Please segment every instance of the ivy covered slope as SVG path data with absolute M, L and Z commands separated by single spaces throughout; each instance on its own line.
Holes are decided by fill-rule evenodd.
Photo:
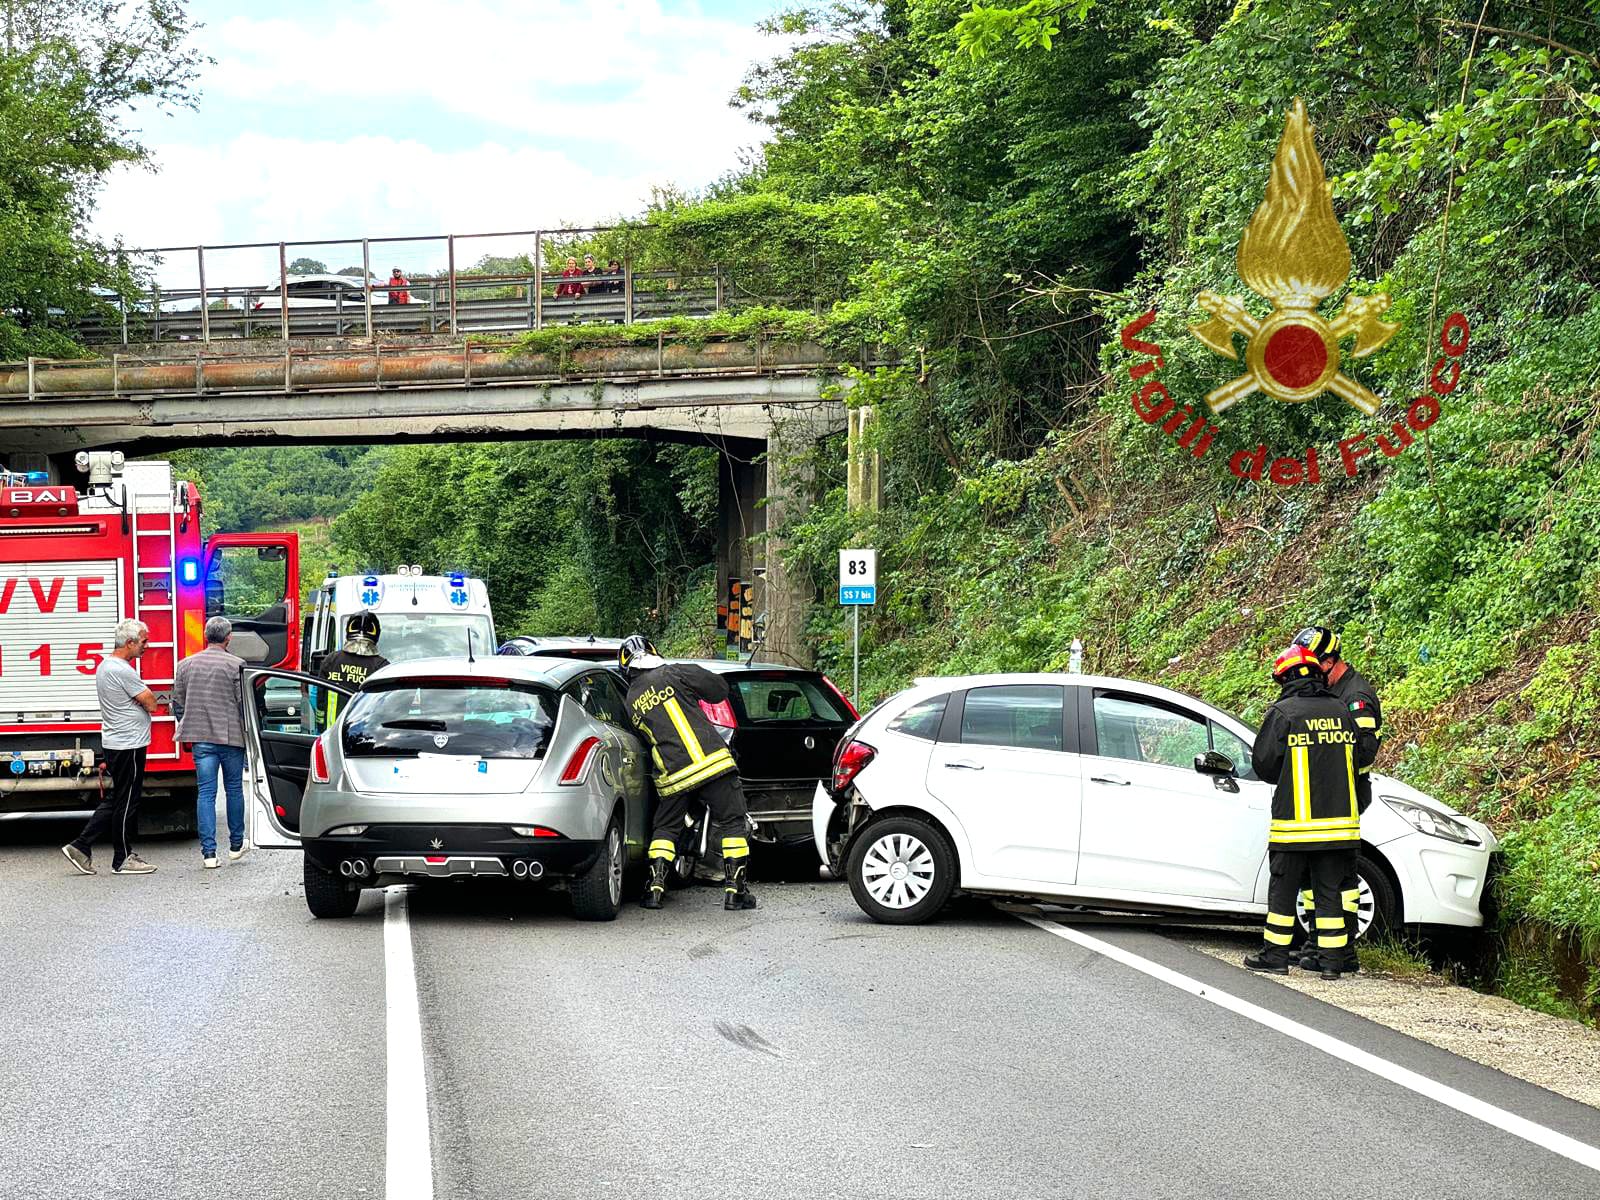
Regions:
M 773 137 L 748 170 L 723 181 L 707 216 L 751 206 L 875 204 L 882 236 L 862 252 L 838 308 L 899 348 L 903 366 L 860 379 L 854 398 L 877 406 L 886 506 L 870 518 L 845 512 L 842 454 L 819 465 L 827 494 L 796 533 L 799 556 L 825 581 L 839 546 L 862 540 L 880 546 L 880 603 L 865 626 L 864 691 L 880 695 L 920 673 L 1064 667 L 1073 636 L 1085 639 L 1091 669 L 1160 680 L 1255 717 L 1271 696 L 1266 665 L 1299 625 L 1314 620 L 1342 627 L 1350 656 L 1384 691 L 1389 731 L 1382 767 L 1488 820 L 1506 839 L 1502 920 L 1550 940 L 1563 953 L 1505 960 L 1501 984 L 1526 1000 L 1597 1011 L 1600 968 L 1600 469 L 1594 443 L 1600 382 L 1600 64 L 1600 6 L 1352 3 L 1031 3 L 1019 9 L 906 0 L 778 19 L 793 49 L 754 71 L 740 96 Z M 1200 291 L 1248 295 L 1233 261 L 1296 96 L 1304 99 L 1353 261 L 1349 282 L 1323 305 L 1329 314 L 1350 294 L 1386 293 L 1398 334 L 1353 371 L 1387 403 L 1370 419 L 1333 397 L 1291 406 L 1256 394 L 1218 418 L 1218 449 L 1199 460 L 1134 415 L 1121 326 L 1148 310 L 1170 393 L 1191 404 L 1239 371 L 1189 335 Z M 1471 324 L 1462 380 L 1429 430 L 1395 459 L 1372 453 L 1348 479 L 1336 463 L 1340 438 L 1387 431 L 1427 386 L 1444 317 L 1459 310 Z M 1284 455 L 1319 446 L 1325 468 L 1318 486 L 1279 487 L 1230 475 L 1225 452 L 1260 445 Z M 845 622 L 823 604 L 811 629 L 828 666 L 848 656 Z

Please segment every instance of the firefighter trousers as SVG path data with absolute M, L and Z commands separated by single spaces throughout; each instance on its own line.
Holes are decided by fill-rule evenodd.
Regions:
M 746 859 L 749 854 L 748 841 L 747 806 L 739 775 L 735 772 L 729 772 L 710 781 L 700 787 L 658 800 L 647 858 L 673 861 L 678 853 L 678 838 L 686 831 L 685 818 L 691 804 L 697 801 L 706 805 L 711 823 L 709 848 L 717 848 L 720 836 L 720 852 L 726 860 Z
M 1353 875 L 1355 849 L 1294 850 L 1269 848 L 1269 871 L 1268 912 L 1264 929 L 1265 957 L 1287 963 L 1296 920 L 1296 898 L 1306 891 L 1312 899 L 1307 908 L 1313 932 L 1310 942 L 1322 957 L 1344 964 L 1354 956 L 1342 886 L 1348 875 Z

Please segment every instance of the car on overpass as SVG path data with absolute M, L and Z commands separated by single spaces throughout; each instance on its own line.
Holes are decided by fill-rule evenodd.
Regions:
M 245 299 L 253 311 L 281 309 L 285 298 L 289 309 L 316 308 L 363 308 L 366 301 L 361 278 L 334 274 L 287 275 L 282 289 L 275 283 L 252 289 Z M 390 300 L 386 282 L 373 282 L 372 301 L 374 305 L 388 304 Z
M 847 877 L 859 906 L 877 922 L 908 924 L 931 920 L 955 891 L 1046 900 L 1091 908 L 1234 919 L 1264 917 L 1268 882 L 1267 841 L 1272 786 L 1253 774 L 1250 757 L 1255 731 L 1234 716 L 1169 688 L 1123 678 L 1070 674 L 1001 674 L 923 680 L 883 702 L 847 731 L 835 755 L 831 781 L 813 794 L 813 837 L 825 863 Z M 1481 927 L 1484 890 L 1498 843 L 1489 828 L 1400 781 L 1373 773 L 1374 801 L 1362 817 L 1359 855 L 1360 931 L 1407 925 Z
M 389 665 L 371 675 L 359 691 L 294 671 L 246 671 L 245 680 L 246 797 L 252 841 L 260 848 L 302 850 L 306 903 L 315 917 L 352 916 L 365 888 L 430 879 L 493 879 L 566 886 L 579 919 L 612 920 L 620 909 L 625 871 L 642 863 L 652 801 L 645 750 L 626 719 L 622 693 L 610 671 L 581 661 L 491 656 L 427 659 Z M 322 728 L 310 691 L 326 687 L 344 696 L 331 727 Z M 284 721 L 281 694 L 292 687 L 298 694 L 292 719 Z

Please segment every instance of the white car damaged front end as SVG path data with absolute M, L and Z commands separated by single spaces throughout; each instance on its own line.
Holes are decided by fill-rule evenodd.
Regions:
M 1482 903 L 1498 841 L 1488 827 L 1399 780 L 1375 773 L 1372 777 L 1373 802 L 1362 818 L 1362 839 L 1380 852 L 1399 880 L 1403 922 L 1409 924 L 1477 927 L 1484 923 Z

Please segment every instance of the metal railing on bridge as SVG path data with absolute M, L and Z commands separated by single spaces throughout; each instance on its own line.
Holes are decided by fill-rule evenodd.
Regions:
M 330 239 L 295 243 L 244 243 L 118 251 L 135 273 L 166 278 L 132 295 L 105 295 L 98 314 L 72 321 L 72 331 L 87 345 L 256 338 L 357 337 L 505 333 L 574 324 L 630 324 L 673 316 L 704 317 L 720 311 L 788 300 L 764 278 L 763 264 L 637 267 L 626 245 L 629 225 L 413 238 Z M 382 278 L 372 271 L 374 253 L 417 244 L 441 245 L 445 269 Z M 575 263 L 586 244 L 602 243 L 607 234 L 625 243 L 618 256 L 587 271 Z M 290 255 L 310 250 L 327 256 L 343 247 L 361 263 L 332 273 L 324 263 Z M 461 266 L 467 248 L 475 246 L 475 265 Z M 265 256 L 277 259 L 268 279 Z M 510 253 L 477 253 L 487 246 Z

